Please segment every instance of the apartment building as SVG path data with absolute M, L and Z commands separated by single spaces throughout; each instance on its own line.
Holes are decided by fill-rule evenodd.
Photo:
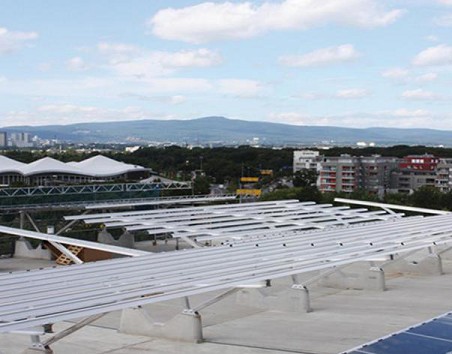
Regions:
M 412 155 L 406 156 L 401 159 L 394 157 L 383 157 L 378 155 L 357 157 L 344 154 L 340 156 L 322 156 L 316 151 L 305 150 L 301 151 L 294 151 L 294 172 L 304 169 L 316 170 L 318 174 L 317 186 L 321 192 L 341 192 L 350 193 L 358 189 L 363 189 L 371 193 L 382 196 L 388 193 L 401 193 L 410 194 L 423 186 L 432 186 L 445 193 L 452 190 L 452 158 L 439 158 L 432 155 Z
M 295 172 L 306 169 L 312 170 L 319 171 L 320 167 L 320 163 L 323 157 L 319 153 L 318 151 L 306 150 L 301 150 L 299 151 L 294 151 L 293 160 L 293 173 L 297 173 Z
M 338 157 L 327 157 L 323 158 L 319 172 L 318 187 L 321 192 L 341 192 L 350 193 L 358 189 L 364 189 L 374 194 L 383 195 L 391 189 L 391 173 L 398 165 L 398 159 L 394 157 L 371 156 L 367 157 L 358 157 L 347 155 L 342 155 Z
M 402 193 L 411 194 L 416 190 L 423 186 L 433 186 L 431 187 L 439 186 L 439 182 L 437 182 L 438 176 L 438 166 L 440 162 L 440 159 L 432 155 L 425 154 L 427 155 L 410 155 L 405 157 L 400 161 L 398 169 L 394 174 L 398 193 Z M 440 178 L 444 178 L 444 174 L 442 174 Z
M 436 176 L 435 185 L 441 192 L 446 193 L 452 191 L 452 158 L 440 158 L 436 168 Z

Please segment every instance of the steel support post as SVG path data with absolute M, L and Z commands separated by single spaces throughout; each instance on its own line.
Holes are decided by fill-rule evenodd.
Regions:
M 99 314 L 85 318 L 85 319 L 58 333 L 50 338 L 49 338 L 42 343 L 45 347 L 49 347 L 50 345 L 75 332 L 88 325 L 97 320 L 105 315 L 105 313 L 101 313 L 103 314 Z
M 20 229 L 24 229 L 25 225 L 25 216 L 23 211 L 20 211 L 19 214 Z
M 32 342 L 31 346 L 21 353 L 24 354 L 35 354 L 40 353 L 49 354 L 53 354 L 53 350 L 47 345 L 41 342 L 40 337 L 39 335 L 34 334 L 30 336 L 31 338 L 31 342 Z
M 29 221 L 31 225 L 32 225 L 36 232 L 40 232 L 40 231 L 37 225 L 34 221 L 30 214 L 29 213 L 25 213 L 25 215 Z
M 310 298 L 309 291 L 306 285 L 301 284 L 299 280 L 297 275 L 292 275 L 291 277 L 293 284 L 291 287 L 292 290 L 295 290 L 299 292 L 301 299 L 301 303 L 304 310 L 308 313 L 313 311 L 313 310 L 310 303 Z
M 73 220 L 59 230 L 56 234 L 57 235 L 59 235 L 66 231 L 69 228 L 78 222 L 80 221 L 78 220 Z M 88 210 L 81 214 L 82 215 L 86 215 L 91 212 L 90 211 L 90 210 Z

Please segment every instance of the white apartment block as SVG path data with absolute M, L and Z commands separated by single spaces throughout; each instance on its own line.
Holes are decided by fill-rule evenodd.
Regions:
M 301 150 L 299 151 L 294 151 L 293 162 L 293 172 L 295 173 L 301 170 L 308 169 L 312 170 L 319 171 L 321 166 L 320 164 L 323 157 L 319 153 L 318 151 L 306 150 Z

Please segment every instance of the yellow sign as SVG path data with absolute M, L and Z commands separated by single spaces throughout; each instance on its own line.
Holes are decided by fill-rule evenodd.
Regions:
M 237 189 L 236 192 L 237 195 L 244 195 L 255 196 L 259 197 L 261 195 L 262 191 L 259 189 Z
M 262 170 L 260 171 L 261 175 L 273 175 L 273 170 L 269 169 L 271 170 Z
M 259 181 L 259 178 L 257 177 L 241 177 L 240 181 L 243 182 L 250 182 L 254 183 Z

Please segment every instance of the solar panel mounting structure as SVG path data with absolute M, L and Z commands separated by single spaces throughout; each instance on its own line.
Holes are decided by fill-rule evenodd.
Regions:
M 64 217 L 69 221 L 83 221 L 88 224 L 101 224 L 106 228 L 123 228 L 129 231 L 146 231 L 150 235 L 166 234 L 170 233 L 174 238 L 181 239 L 193 247 L 199 247 L 206 242 L 226 242 L 256 235 L 261 235 L 271 232 L 288 232 L 315 229 L 321 229 L 364 222 L 388 220 L 402 216 L 404 214 L 390 213 L 382 210 L 378 211 L 369 211 L 365 209 L 352 209 L 346 206 L 334 207 L 329 204 L 316 204 L 312 202 L 300 202 L 296 200 L 263 202 L 227 205 L 220 205 L 190 208 L 143 211 L 132 211 L 74 216 Z
M 87 323 L 104 313 L 177 298 L 185 298 L 206 292 L 223 290 L 223 293 L 201 304 L 192 307 L 188 301 L 184 315 L 192 317 L 196 330 L 189 332 L 198 335 L 202 332 L 199 311 L 244 286 L 267 286 L 273 279 L 290 276 L 294 281 L 294 289 L 299 290 L 300 296 L 305 296 L 303 284 L 296 284 L 297 275 L 316 270 L 328 270 L 361 260 L 366 260 L 449 244 L 452 240 L 452 214 L 429 216 L 402 217 L 392 214 L 390 219 L 302 231 L 280 232 L 276 230 L 269 230 L 216 247 L 207 247 L 98 262 L 67 267 L 6 274 L 0 274 L 0 332 L 22 330 L 51 323 L 88 316 L 79 326 Z M 271 215 L 276 204 L 265 203 L 257 215 Z M 243 205 L 214 207 L 218 210 L 243 211 Z M 333 209 L 341 218 L 346 209 Z M 70 278 L 63 289 L 57 285 Z M 317 206 L 320 210 L 333 208 L 329 206 Z M 51 339 L 38 345 L 47 346 Z M 317 210 L 315 204 L 308 204 L 311 208 Z M 291 201 L 288 205 L 298 203 Z

